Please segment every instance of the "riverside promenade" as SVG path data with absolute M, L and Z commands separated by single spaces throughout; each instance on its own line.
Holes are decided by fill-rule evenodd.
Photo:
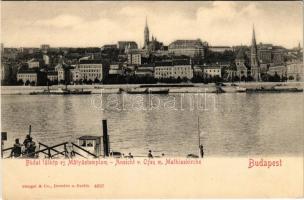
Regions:
M 225 85 L 220 87 L 226 92 L 237 92 L 236 89 L 237 87 L 248 88 L 253 89 L 263 87 L 283 86 L 304 89 L 304 82 L 236 82 L 230 83 L 228 82 L 223 84 Z M 203 84 L 205 83 L 183 83 L 181 84 L 153 84 L 156 86 L 161 86 L 161 88 L 169 88 L 171 93 L 179 93 L 212 92 L 217 89 L 215 83 Z M 148 86 L 151 87 L 151 84 L 120 84 L 110 85 L 95 84 L 91 85 L 68 85 L 67 88 L 70 89 L 79 89 L 90 90 L 94 94 L 100 94 L 101 92 L 105 93 L 119 93 L 119 89 L 136 88 Z M 47 86 L 1 86 L 1 95 L 27 95 L 33 92 L 37 92 L 42 91 L 47 89 Z M 52 90 L 56 90 L 59 88 L 64 88 L 66 85 L 54 85 L 49 87 L 51 91 Z M 189 87 L 186 86 L 189 85 Z

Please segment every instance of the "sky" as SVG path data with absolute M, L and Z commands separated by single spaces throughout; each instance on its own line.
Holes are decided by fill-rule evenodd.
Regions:
M 290 48 L 297 46 L 299 42 L 303 45 L 303 4 L 299 1 L 289 2 L 285 1 L 273 2 L 248 2 L 234 1 L 226 2 L 220 1 L 210 2 L 186 2 L 182 1 L 176 2 L 159 2 L 151 1 L 145 2 L 91 1 L 70 1 L 60 2 L 42 1 L 19 2 L 1 1 L 1 42 L 8 47 L 38 47 L 42 44 L 49 44 L 53 47 L 80 47 L 95 46 L 100 47 L 105 44 L 114 44 L 121 40 L 129 40 L 136 41 L 139 46 L 143 46 L 145 20 L 147 16 L 150 33 L 167 46 L 176 39 L 200 39 L 207 42 L 211 45 L 249 45 L 251 41 L 253 23 L 255 28 L 257 42 L 270 43 Z

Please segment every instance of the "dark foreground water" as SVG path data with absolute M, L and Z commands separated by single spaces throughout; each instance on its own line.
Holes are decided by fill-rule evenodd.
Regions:
M 301 155 L 303 148 L 304 117 L 303 108 L 303 93 L 288 93 L 283 94 L 220 94 L 196 95 L 192 94 L 158 95 L 151 96 L 143 95 L 116 95 L 60 96 L 1 95 L 1 130 L 8 132 L 8 140 L 4 147 L 12 146 L 14 138 L 20 138 L 22 142 L 30 124 L 32 125 L 32 135 L 35 140 L 49 145 L 69 141 L 75 141 L 77 137 L 84 135 L 102 135 L 102 119 L 107 119 L 112 150 L 119 151 L 126 153 L 132 152 L 133 155 L 146 155 L 150 148 L 155 156 L 163 153 L 167 156 L 184 156 L 190 153 L 198 153 L 198 133 L 200 132 L 201 142 L 204 146 L 206 155 L 211 156 L 236 156 L 277 155 Z M 200 123 L 198 132 L 198 116 Z

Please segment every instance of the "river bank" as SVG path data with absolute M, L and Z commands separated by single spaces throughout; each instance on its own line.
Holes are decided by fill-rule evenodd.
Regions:
M 224 86 L 220 87 L 225 91 L 223 92 L 232 93 L 237 92 L 237 88 L 256 89 L 263 87 L 266 88 L 270 88 L 276 86 L 282 86 L 303 89 L 304 87 L 304 82 L 237 82 L 233 83 L 224 83 Z M 154 86 L 150 84 L 127 84 L 105 85 L 97 84 L 95 85 L 68 85 L 67 88 L 72 90 L 75 89 L 79 89 L 88 90 L 92 92 L 92 94 L 109 93 L 119 93 L 119 88 L 125 89 Z M 171 93 L 202 93 L 200 92 L 212 93 L 216 91 L 216 85 L 213 83 L 206 84 L 200 83 L 195 83 L 193 84 L 188 84 L 189 86 L 188 88 L 186 84 L 154 84 L 159 88 L 169 88 Z M 33 92 L 40 92 L 48 88 L 45 86 L 1 86 L 1 95 L 27 95 Z M 59 88 L 65 88 L 65 85 L 54 85 L 49 87 L 51 91 L 52 90 L 56 90 Z

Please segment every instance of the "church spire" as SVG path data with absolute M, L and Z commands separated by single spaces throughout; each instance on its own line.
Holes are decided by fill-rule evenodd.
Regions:
M 148 48 L 147 47 L 149 43 L 149 30 L 147 20 L 147 16 L 146 18 L 146 22 L 144 32 L 144 48 Z
M 250 54 L 251 70 L 251 74 L 253 78 L 257 81 L 260 81 L 260 71 L 258 59 L 258 55 L 256 41 L 254 25 L 253 26 L 252 37 L 251 50 Z
M 253 27 L 252 38 L 252 46 L 256 46 L 256 42 L 255 33 L 254 25 L 253 23 Z

